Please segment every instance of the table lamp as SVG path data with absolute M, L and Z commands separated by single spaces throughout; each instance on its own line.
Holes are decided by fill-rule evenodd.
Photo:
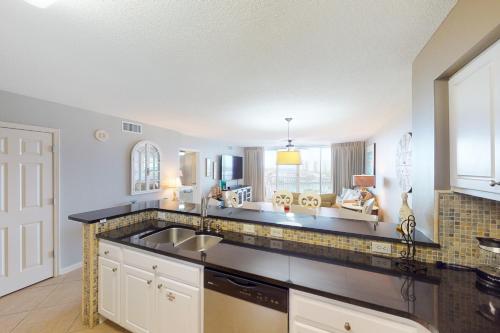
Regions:
M 364 201 L 366 196 L 369 192 L 367 188 L 370 187 L 374 187 L 375 185 L 375 176 L 373 175 L 353 175 L 352 178 L 353 185 L 359 187 L 360 189 L 362 201 Z
M 178 200 L 177 193 L 177 189 L 181 187 L 182 185 L 182 183 L 180 177 L 176 177 L 174 178 L 170 178 L 167 185 L 167 188 L 169 188 L 173 189 L 173 197 L 172 199 L 173 201 L 177 201 Z

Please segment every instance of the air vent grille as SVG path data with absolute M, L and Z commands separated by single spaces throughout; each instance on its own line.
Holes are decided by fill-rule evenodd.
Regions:
M 125 132 L 133 133 L 138 134 L 142 134 L 142 125 L 140 124 L 124 121 L 122 121 L 122 131 Z

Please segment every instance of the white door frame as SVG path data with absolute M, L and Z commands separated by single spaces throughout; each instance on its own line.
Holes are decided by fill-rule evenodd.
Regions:
M 60 141 L 60 130 L 58 129 L 42 127 L 37 126 L 5 122 L 0 121 L 0 127 L 13 129 L 48 133 L 52 135 L 53 143 L 53 189 L 54 193 L 53 214 L 53 233 L 54 265 L 53 270 L 54 278 L 60 274 L 60 231 L 59 227 L 60 215 Z
M 195 153 L 196 155 L 196 173 L 197 171 L 196 180 L 196 192 L 193 197 L 195 202 L 201 200 L 201 196 L 203 195 L 203 191 L 201 182 L 202 178 L 200 170 L 201 162 L 201 155 L 200 150 L 189 148 L 182 148 L 182 147 L 178 149 L 178 151 L 182 151 L 190 153 Z M 179 162 L 180 158 L 179 160 L 178 158 L 178 164 Z M 180 168 L 180 164 L 178 168 L 179 169 Z

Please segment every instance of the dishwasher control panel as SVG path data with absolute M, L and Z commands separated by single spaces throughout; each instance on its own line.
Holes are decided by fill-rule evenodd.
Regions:
M 275 286 L 229 274 L 216 271 L 215 270 L 205 269 L 205 280 L 204 287 L 211 290 L 266 307 L 277 310 L 281 312 L 288 312 L 288 289 Z

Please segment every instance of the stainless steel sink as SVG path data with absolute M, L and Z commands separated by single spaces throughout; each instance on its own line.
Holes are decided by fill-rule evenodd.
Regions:
M 142 238 L 144 240 L 148 243 L 160 244 L 169 243 L 174 243 L 174 245 L 182 242 L 194 236 L 195 236 L 195 231 L 190 229 L 177 227 L 173 227 L 171 228 L 165 229 L 155 233 Z
M 182 250 L 195 251 L 202 252 L 200 251 L 205 251 L 218 244 L 223 238 L 221 237 L 205 234 L 199 234 L 188 239 L 182 242 L 177 244 L 175 247 Z

